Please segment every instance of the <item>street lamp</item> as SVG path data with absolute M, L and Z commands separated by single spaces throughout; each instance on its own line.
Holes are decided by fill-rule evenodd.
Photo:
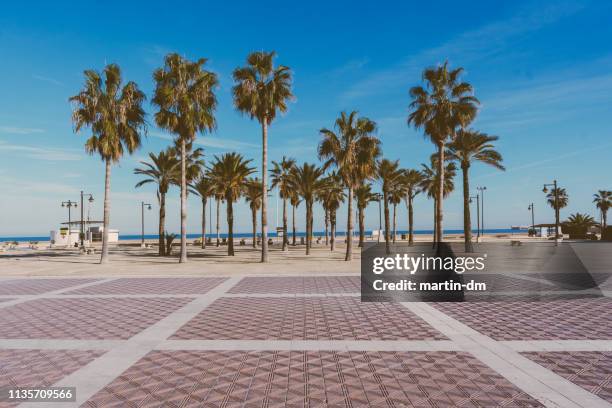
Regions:
M 85 235 L 84 222 L 84 198 L 85 196 L 89 196 L 88 201 L 90 202 L 88 203 L 93 203 L 94 199 L 92 194 L 88 193 L 84 193 L 83 191 L 80 191 L 81 210 L 80 235 L 80 247 L 84 249 L 84 239 Z
M 484 229 L 485 231 L 484 224 L 484 191 L 488 188 L 485 186 L 475 188 L 480 192 L 480 201 L 481 199 L 480 212 L 481 217 L 480 224 L 480 228 L 482 231 L 482 236 L 484 239 Z
M 472 203 L 474 198 L 476 200 L 477 208 L 477 235 L 476 242 L 479 242 L 480 236 L 480 197 L 478 193 L 476 196 L 471 196 L 469 197 L 470 201 L 468 202 Z
M 534 212 L 534 203 L 532 203 L 528 206 L 528 210 L 531 211 L 531 215 L 532 221 L 531 228 L 535 235 L 535 229 Z
M 144 230 L 144 211 L 145 207 L 149 210 L 151 210 L 152 206 L 151 204 L 145 203 L 143 200 L 141 203 L 141 247 L 145 247 Z
M 61 207 L 66 208 L 68 208 L 68 246 L 71 246 L 71 209 L 77 207 L 77 202 L 70 200 L 66 201 L 61 202 Z
M 382 229 L 382 219 L 381 200 L 383 199 L 383 195 L 379 193 L 376 194 L 378 195 L 376 195 L 379 206 L 379 228 L 377 236 L 377 242 L 380 242 L 380 236 Z
M 558 246 L 558 240 L 559 236 L 558 232 L 559 228 L 559 215 L 558 198 L 558 194 L 557 181 L 553 179 L 553 183 L 544 184 L 542 192 L 546 194 L 548 191 L 547 187 L 553 186 L 554 201 L 555 219 L 555 246 Z

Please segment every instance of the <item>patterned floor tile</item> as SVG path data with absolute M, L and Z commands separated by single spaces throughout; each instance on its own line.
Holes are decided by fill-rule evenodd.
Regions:
M 0 350 L 0 388 L 9 387 L 39 387 L 50 386 L 61 379 L 77 370 L 103 354 L 103 351 L 52 350 Z M 17 405 L 4 402 L 0 402 L 0 408 L 9 407 Z
M 145 294 L 204 294 L 226 280 L 226 278 L 122 278 L 119 279 L 79 289 L 65 293 L 71 295 L 81 294 L 84 295 L 122 295 Z
M 412 340 L 445 339 L 445 337 L 407 309 L 398 304 L 390 303 L 362 303 L 357 297 L 329 297 L 307 298 L 223 298 L 216 301 L 186 324 L 172 337 L 176 339 L 232 339 L 289 340 L 294 339 L 317 340 Z
M 29 278 L 27 279 L 13 279 L 5 281 L 0 281 L 0 295 L 35 295 L 67 288 L 74 286 L 97 281 L 99 279 L 68 278 L 64 279 L 60 278 L 55 279 L 47 278 Z
M 229 291 L 229 293 L 262 294 L 307 293 L 359 293 L 361 289 L 360 276 L 338 276 L 316 277 L 245 277 Z
M 45 339 L 53 338 L 74 339 L 126 339 L 165 317 L 191 300 L 187 298 L 107 298 L 101 299 L 89 298 L 85 299 L 77 298 L 63 299 L 53 298 L 51 299 L 39 299 L 17 304 L 0 309 L 0 338 L 19 339 L 32 339 L 36 338 Z
M 438 303 L 433 305 L 445 313 L 476 330 L 496 340 L 580 340 L 584 339 L 603 340 L 612 339 L 612 319 L 602 317 L 608 316 L 612 307 L 612 299 L 604 298 L 584 299 L 532 302 L 477 302 L 455 303 Z
M 375 352 L 283 351 L 247 352 L 233 351 L 155 351 L 150 353 L 85 403 L 84 407 L 204 407 L 461 407 L 538 407 L 543 406 L 467 353 L 457 352 Z
M 590 392 L 595 394 L 612 404 L 612 352 L 526 352 L 521 354 L 560 375 Z

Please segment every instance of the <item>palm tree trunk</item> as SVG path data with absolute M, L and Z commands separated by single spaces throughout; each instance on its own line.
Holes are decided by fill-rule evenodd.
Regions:
M 165 251 L 165 205 L 166 193 L 160 193 L 159 198 L 160 196 L 159 221 L 159 227 L 158 231 L 159 239 L 158 237 L 159 247 L 159 256 L 165 256 L 166 252 Z
M 105 162 L 105 190 L 103 210 L 103 226 L 102 249 L 100 261 L 100 264 L 104 264 L 108 263 L 109 244 L 108 239 L 109 235 L 110 215 L 110 188 L 111 166 L 111 162 L 109 158 Z
M 186 205 L 186 195 L 187 191 L 186 178 L 186 148 L 185 139 L 181 136 L 181 190 L 180 194 L 181 228 L 181 246 L 179 262 L 183 263 L 187 262 L 187 248 L 186 225 L 187 220 Z
M 349 186 L 348 191 L 348 207 L 347 228 L 347 232 L 346 236 L 347 242 L 345 261 L 349 261 L 352 260 L 352 249 L 353 227 L 353 199 L 354 191 L 352 186 Z
M 438 196 L 436 202 L 436 243 L 441 243 L 443 240 L 443 200 L 444 196 L 445 172 L 444 164 L 445 158 L 445 145 L 443 141 L 438 144 L 438 176 L 439 180 L 438 185 Z
M 471 218 L 469 202 L 470 198 L 469 183 L 469 177 L 468 173 L 469 169 L 469 164 L 462 164 L 463 186 L 463 196 L 464 218 L 464 236 L 465 252 L 473 252 L 471 229 Z
M 295 216 L 296 206 L 292 205 L 292 222 L 293 226 L 292 243 L 293 246 L 296 246 L 296 218 Z
M 413 213 L 413 197 L 410 191 L 407 196 L 408 212 L 408 224 L 409 232 L 408 230 L 409 240 L 409 244 L 411 247 L 414 243 L 413 219 L 414 214 Z
M 261 262 L 268 262 L 267 224 L 267 154 L 267 144 L 268 120 L 265 116 L 262 123 L 262 210 L 261 218 L 262 242 L 262 247 Z
M 393 207 L 393 235 L 392 242 L 395 243 L 396 243 L 396 237 L 397 233 L 396 226 L 397 222 L 396 209 L 397 206 L 394 202 Z
M 257 212 L 256 208 L 251 208 L 252 214 L 252 237 L 253 241 L 252 244 L 253 248 L 257 248 L 257 241 L 256 243 L 257 235 Z
M 606 229 L 607 225 L 607 210 L 603 211 L 602 210 L 603 219 L 603 223 L 602 236 Z
M 434 208 L 433 215 L 434 213 L 433 220 L 433 246 L 435 247 L 437 239 L 437 212 L 436 214 L 437 206 L 437 200 L 438 199 L 434 198 Z
M 390 220 L 388 203 L 387 192 L 383 191 L 384 209 L 385 229 L 384 233 L 385 235 L 385 244 L 386 254 L 390 254 L 390 234 L 389 236 L 390 228 Z
M 201 248 L 204 249 L 206 248 L 206 212 L 207 198 L 203 196 L 202 201 L 202 229 Z
M 329 245 L 329 235 L 328 231 L 329 219 L 329 212 L 327 208 L 324 208 L 324 212 L 325 230 L 325 244 L 326 246 Z
M 287 199 L 283 197 L 283 239 L 282 250 L 287 252 L 288 248 L 288 238 L 287 234 L 288 230 L 287 209 Z
M 336 210 L 330 210 L 330 228 L 331 232 L 330 237 L 331 251 L 335 251 L 336 231 Z
M 364 209 L 358 206 L 358 210 L 359 228 L 359 247 L 363 247 L 364 245 L 365 234 L 364 217 Z
M 216 246 L 219 247 L 220 245 L 220 198 L 217 197 L 216 200 Z
M 231 197 L 227 197 L 226 200 L 227 204 L 226 207 L 227 211 L 228 233 L 228 256 L 234 256 L 233 233 L 233 205 Z
M 312 209 L 310 203 L 306 202 L 306 255 L 310 255 L 310 216 Z

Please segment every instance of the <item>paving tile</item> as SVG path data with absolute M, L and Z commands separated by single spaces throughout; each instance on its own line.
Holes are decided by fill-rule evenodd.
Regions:
M 188 303 L 192 299 L 186 298 L 71 298 L 66 299 L 56 298 L 47 298 L 28 301 L 0 309 L 0 338 L 13 339 L 47 339 L 51 338 L 62 339 L 127 339 Z
M 0 295 L 35 295 L 58 290 L 97 281 L 99 279 L 69 278 L 65 279 L 59 278 L 29 278 L 25 279 L 18 279 L 4 280 L 0 281 Z
M 360 276 L 336 276 L 314 277 L 316 276 L 304 277 L 296 276 L 294 277 L 245 277 L 229 291 L 229 293 L 240 294 L 279 294 L 292 293 L 359 293 L 361 289 Z
M 543 282 L 533 281 L 503 274 L 464 274 L 462 277 L 464 282 L 468 282 L 473 279 L 476 282 L 484 282 L 487 286 L 487 291 L 522 291 L 531 294 L 546 290 L 552 290 L 559 289 L 554 285 L 547 282 Z
M 172 339 L 227 339 L 250 340 L 423 340 L 441 340 L 447 338 L 398 303 L 362 303 L 357 297 L 327 297 L 265 298 L 222 298 L 217 300 L 186 324 L 173 335 Z
M 90 286 L 65 293 L 69 295 L 126 295 L 149 294 L 204 294 L 226 280 L 226 278 L 122 278 L 119 279 Z
M 478 331 L 497 340 L 605 340 L 612 339 L 612 319 L 604 317 L 609 315 L 612 305 L 612 299 L 606 298 L 582 299 L 528 302 L 524 301 L 489 302 L 437 303 L 432 305 L 450 316 Z
M 42 387 L 51 386 L 56 382 L 87 364 L 104 353 L 103 351 L 50 350 L 32 350 L 21 349 L 17 350 L 0 350 L 0 388 L 9 387 Z M 0 408 L 18 405 L 0 401 Z
M 521 354 L 556 373 L 577 385 L 598 396 L 612 404 L 612 352 L 573 352 L 525 352 Z
M 467 353 L 459 352 L 345 352 L 323 351 L 268 351 L 252 352 L 230 351 L 152 351 L 83 405 L 91 408 L 120 406 L 137 407 L 177 406 L 184 407 L 346 407 L 500 407 L 540 407 L 540 404 Z

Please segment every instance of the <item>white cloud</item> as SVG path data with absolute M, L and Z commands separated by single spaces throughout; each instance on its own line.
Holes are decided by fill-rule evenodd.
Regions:
M 82 159 L 85 153 L 75 149 L 42 148 L 24 145 L 9 144 L 0 140 L 0 152 L 6 152 L 9 154 L 24 156 L 24 157 L 38 160 L 59 161 L 77 161 Z
M 49 83 L 60 86 L 64 85 L 63 84 L 63 83 L 53 78 L 48 77 L 40 75 L 34 74 L 31 77 L 37 80 Z
M 239 150 L 259 147 L 259 145 L 225 138 L 209 136 L 198 136 L 194 143 L 201 146 L 229 150 Z M 149 132 L 147 135 L 166 140 L 173 141 L 174 137 L 168 134 L 157 132 Z
M 43 129 L 35 128 L 20 127 L 12 126 L 0 126 L 0 132 L 2 133 L 17 134 L 22 135 L 39 133 L 43 133 L 44 131 Z

